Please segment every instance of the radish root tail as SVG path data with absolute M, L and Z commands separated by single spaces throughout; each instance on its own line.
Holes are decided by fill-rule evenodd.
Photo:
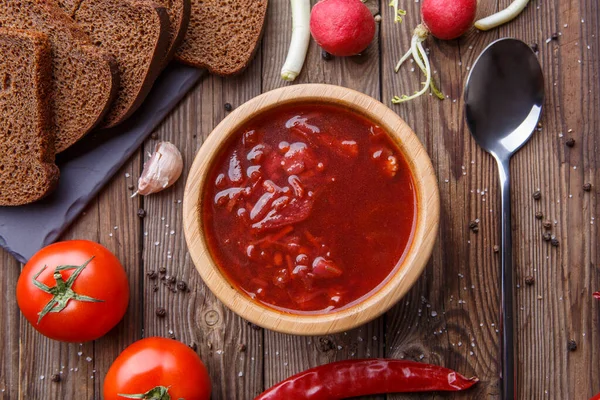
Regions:
M 429 35 L 428 29 L 420 23 L 415 30 L 411 42 L 411 47 L 407 53 L 403 55 L 403 56 L 395 67 L 395 72 L 398 72 L 403 63 L 412 56 L 412 57 L 423 73 L 426 77 L 426 79 L 421 90 L 410 96 L 406 95 L 398 96 L 394 96 L 391 100 L 393 104 L 399 104 L 416 98 L 424 94 L 430 89 L 441 101 L 445 98 L 442 92 L 438 89 L 433 81 L 432 76 L 431 66 L 429 62 L 428 56 L 422 44 L 426 40 Z

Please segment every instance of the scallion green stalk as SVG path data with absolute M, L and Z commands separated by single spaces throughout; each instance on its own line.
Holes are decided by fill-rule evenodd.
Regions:
M 518 16 L 528 4 L 530 0 L 515 0 L 506 8 L 496 13 L 475 22 L 475 27 L 480 30 L 486 31 L 492 29 L 505 23 L 510 21 Z
M 304 64 L 310 41 L 310 0 L 291 0 L 292 16 L 292 37 L 287 57 L 281 72 L 282 79 L 288 81 L 293 81 L 300 73 Z

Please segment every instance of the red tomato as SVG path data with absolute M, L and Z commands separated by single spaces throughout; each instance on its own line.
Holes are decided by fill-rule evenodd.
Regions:
M 69 342 L 82 342 L 94 340 L 104 335 L 121 320 L 127 308 L 129 297 L 129 289 L 127 276 L 120 262 L 108 249 L 94 242 L 82 240 L 74 240 L 57 243 L 47 246 L 34 255 L 24 267 L 19 278 L 16 289 L 17 301 L 22 313 L 37 331 L 52 339 Z M 60 297 L 47 292 L 60 292 L 61 285 L 66 295 L 61 305 Z M 44 315 L 45 306 L 48 312 Z
M 147 395 L 139 398 L 201 400 L 209 400 L 211 393 L 211 384 L 207 370 L 197 354 L 187 346 L 175 340 L 157 337 L 153 337 L 137 341 L 125 349 L 112 364 L 105 378 L 104 385 L 104 400 L 124 400 L 123 395 Z M 169 397 L 165 396 L 165 390 Z M 151 392 L 155 397 L 150 396 Z

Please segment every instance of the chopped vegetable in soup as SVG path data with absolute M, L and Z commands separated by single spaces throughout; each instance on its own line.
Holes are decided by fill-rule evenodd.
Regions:
M 384 130 L 360 115 L 342 107 L 316 104 L 303 104 L 278 107 L 251 120 L 235 133 L 221 151 L 208 176 L 201 207 L 204 231 L 212 257 L 227 279 L 256 301 L 283 311 L 317 313 L 328 312 L 350 305 L 380 287 L 400 264 L 410 244 L 416 221 L 416 196 L 410 169 L 400 150 Z

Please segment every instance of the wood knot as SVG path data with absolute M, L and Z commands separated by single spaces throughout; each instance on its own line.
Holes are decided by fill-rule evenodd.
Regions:
M 220 317 L 218 312 L 214 310 L 209 310 L 205 315 L 205 322 L 206 322 L 208 326 L 212 326 L 216 325 L 219 321 Z

